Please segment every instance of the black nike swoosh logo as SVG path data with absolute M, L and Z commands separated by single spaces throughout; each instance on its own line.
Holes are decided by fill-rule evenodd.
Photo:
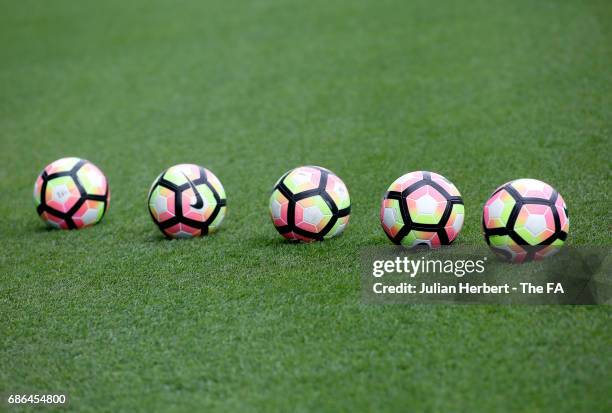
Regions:
M 201 209 L 204 205 L 202 198 L 194 184 L 183 172 L 184 177 L 186 178 L 194 193 L 196 197 L 196 201 L 194 204 L 190 204 L 190 206 L 196 209 Z

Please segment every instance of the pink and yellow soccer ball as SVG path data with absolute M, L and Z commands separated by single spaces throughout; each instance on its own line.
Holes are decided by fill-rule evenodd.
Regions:
M 108 209 L 110 200 L 110 191 L 106 177 L 99 168 L 89 161 L 75 157 L 68 157 L 57 160 L 46 166 L 35 181 L 33 194 L 36 207 L 40 218 L 51 227 L 63 229 L 78 229 L 93 225 L 100 221 Z
M 392 183 L 383 197 L 380 212 L 380 220 L 384 232 L 393 243 L 411 248 L 422 246 L 426 246 L 430 248 L 438 248 L 443 245 L 448 245 L 454 241 L 461 230 L 464 220 L 464 207 L 461 195 L 455 185 L 443 176 L 433 172 L 423 171 L 415 171 L 401 176 Z
M 273 189 L 269 202 L 270 217 L 277 231 L 288 240 L 307 242 L 318 241 L 331 238 L 340 234 L 344 231 L 349 221 L 351 204 L 348 190 L 344 183 L 339 177 L 329 170 L 318 166 L 302 166 L 289 171 L 278 180 Z
M 485 239 L 490 248 L 502 259 L 516 263 L 534 260 L 540 260 L 558 252 L 567 238 L 569 227 L 569 219 L 566 204 L 562 197 L 553 187 L 546 183 L 535 179 L 518 179 L 507 183 L 497 188 L 485 204 L 483 210 L 483 227 Z
M 160 174 L 151 185 L 148 196 L 148 207 L 152 218 L 163 234 L 170 238 L 189 238 L 203 236 L 216 231 L 222 223 L 226 214 L 226 196 L 224 188 L 219 180 L 209 169 L 193 164 L 179 164 L 171 167 Z

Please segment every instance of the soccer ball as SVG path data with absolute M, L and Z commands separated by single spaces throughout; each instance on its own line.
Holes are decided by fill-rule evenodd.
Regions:
M 452 243 L 460 231 L 464 221 L 464 207 L 462 198 L 455 185 L 444 177 L 436 173 L 424 171 L 416 171 L 404 175 L 395 180 L 388 189 L 383 198 L 380 213 L 380 218 L 383 229 L 390 240 L 396 244 L 400 244 L 410 247 L 425 246 L 435 248 Z
M 328 169 L 316 166 L 305 166 L 296 168 L 286 173 L 278 180 L 273 189 L 269 204 L 270 216 L 275 227 L 282 236 L 290 240 L 309 242 L 331 238 L 342 233 L 348 224 L 350 213 L 350 199 L 348 191 L 342 180 Z
M 105 175 L 93 164 L 86 160 L 74 157 L 68 157 L 57 160 L 46 166 L 35 181 L 33 194 L 38 214 L 50 227 L 65 229 L 78 229 L 95 224 L 101 220 L 108 208 L 110 199 L 110 190 Z
M 148 206 L 152 218 L 162 232 L 169 238 L 189 238 L 206 235 L 218 229 L 226 214 L 226 197 L 224 189 L 218 178 L 209 170 L 200 166 L 192 164 L 180 164 L 168 168 L 157 177 L 150 188 L 148 198 Z
M 533 260 L 539 260 L 558 252 L 567 237 L 569 226 L 569 219 L 566 205 L 562 197 L 556 190 L 546 183 L 535 179 L 519 179 L 507 183 L 497 188 L 485 204 L 483 210 L 483 229 L 486 242 L 497 255 L 506 260 L 517 263 Z

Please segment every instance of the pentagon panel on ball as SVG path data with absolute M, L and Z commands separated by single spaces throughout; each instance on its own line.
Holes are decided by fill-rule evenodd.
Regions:
M 517 263 L 533 260 L 539 260 L 554 254 L 559 251 L 567 238 L 569 227 L 569 219 L 566 205 L 561 195 L 552 187 L 546 183 L 535 179 L 519 179 L 507 183 L 497 188 L 485 204 L 483 210 L 483 229 L 486 242 L 496 254 L 503 259 Z
M 462 198 L 455 185 L 443 176 L 433 172 L 421 171 L 416 171 L 404 175 L 395 180 L 388 189 L 383 198 L 380 213 L 380 218 L 383 229 L 390 240 L 394 243 L 410 247 L 425 246 L 435 248 L 452 243 L 460 231 L 464 221 L 464 207 Z
M 181 164 L 170 167 L 160 174 L 151 186 L 148 197 L 148 207 L 152 218 L 164 235 L 170 238 L 189 238 L 206 235 L 218 229 L 226 214 L 226 197 L 224 189 L 220 181 L 212 172 L 205 168 L 194 164 Z
M 350 213 L 350 199 L 348 191 L 343 181 L 336 175 L 327 169 L 316 166 L 305 166 L 296 168 L 286 173 L 278 180 L 273 189 L 269 204 L 270 216 L 273 223 L 279 233 L 287 239 L 296 241 L 309 242 L 331 238 L 342 233 L 348 224 Z
M 101 220 L 108 208 L 110 200 L 110 191 L 106 177 L 95 165 L 86 160 L 75 157 L 68 157 L 57 160 L 46 166 L 35 181 L 33 193 L 37 211 L 42 220 L 52 227 L 63 229 L 78 229 L 93 225 Z

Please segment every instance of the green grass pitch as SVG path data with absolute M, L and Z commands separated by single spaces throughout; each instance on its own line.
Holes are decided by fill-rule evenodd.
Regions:
M 549 411 L 612 411 L 609 307 L 385 306 L 364 305 L 360 299 L 358 257 L 362 247 L 388 244 L 377 217 L 383 191 L 400 174 L 420 169 L 437 171 L 455 182 L 464 197 L 467 217 L 457 245 L 481 244 L 480 208 L 495 187 L 513 178 L 532 177 L 551 183 L 566 198 L 571 220 L 570 245 L 611 245 L 610 168 L 612 117 L 612 8 L 608 1 L 316 1 L 296 2 L 3 1 L 0 10 L 0 392 L 68 392 L 73 411 L 149 412 L 154 411 Z M 319 164 L 336 172 L 349 187 L 353 209 L 350 225 L 340 238 L 312 245 L 285 244 L 267 218 L 270 187 L 284 171 L 302 164 Z M 162 169 L 179 162 L 199 163 L 211 169 L 226 186 L 229 213 L 219 234 L 187 242 L 165 240 L 150 219 L 146 206 L 147 188 Z M 37 218 L 31 195 L 34 178 L 47 163 L 64 156 L 81 156 L 97 164 L 108 176 L 113 194 L 109 212 L 98 226 L 80 231 L 50 231 Z

